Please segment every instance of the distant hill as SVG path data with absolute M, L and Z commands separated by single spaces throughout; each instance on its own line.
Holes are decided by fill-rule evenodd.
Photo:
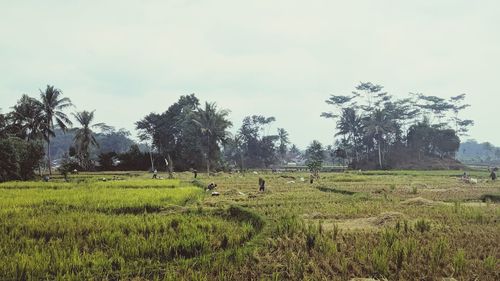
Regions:
M 456 157 L 458 160 L 465 164 L 472 165 L 481 165 L 496 166 L 500 166 L 500 147 L 496 147 L 488 142 L 479 143 L 474 140 L 468 140 L 460 145 L 460 147 Z
M 135 143 L 130 137 L 130 133 L 123 129 L 117 130 L 110 130 L 106 132 L 95 134 L 100 147 L 91 149 L 91 158 L 94 158 L 101 153 L 113 152 L 122 153 L 128 151 L 131 145 Z M 61 130 L 57 129 L 55 138 L 51 139 L 50 148 L 51 146 L 51 158 L 56 159 L 61 158 L 66 153 L 68 153 L 69 149 L 74 143 L 75 129 L 71 129 L 64 133 Z

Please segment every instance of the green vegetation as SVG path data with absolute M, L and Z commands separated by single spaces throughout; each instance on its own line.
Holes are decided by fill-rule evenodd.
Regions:
M 261 219 L 237 207 L 225 209 L 204 210 L 192 207 L 204 197 L 204 191 L 197 187 L 182 184 L 179 180 L 126 180 L 102 182 L 89 179 L 79 183 L 55 182 L 10 182 L 0 184 L 0 279 L 29 280 L 52 279 L 108 279 L 138 276 L 148 277 L 164 275 L 164 269 L 158 270 L 167 263 L 188 259 L 234 248 L 249 240 L 262 225 Z
M 218 280 L 278 279 L 283 280 L 348 280 L 355 277 L 366 277 L 393 280 L 412 280 L 416 275 L 425 280 L 438 280 L 442 278 L 497 280 L 500 276 L 500 207 L 496 201 L 482 202 L 483 196 L 500 195 L 500 184 L 487 180 L 488 173 L 479 171 L 474 174 L 480 180 L 474 186 L 458 180 L 460 174 L 452 171 L 429 172 L 393 171 L 394 172 L 336 173 L 321 174 L 314 184 L 300 180 L 292 181 L 282 176 L 305 177 L 309 174 L 222 174 L 208 178 L 202 174 L 192 186 L 190 173 L 177 174 L 178 180 L 146 179 L 151 175 L 136 173 L 102 173 L 70 175 L 69 182 L 58 179 L 48 182 L 9 182 L 0 184 L 0 270 L 2 278 L 23 280 L 56 279 L 83 280 L 87 279 Z M 207 196 L 203 182 L 216 181 L 220 196 Z M 265 177 L 267 185 L 266 192 L 258 193 L 257 177 Z M 418 187 L 418 194 L 413 194 L 412 187 Z
M 362 82 L 355 87 L 355 91 L 348 95 L 331 95 L 326 103 L 335 107 L 334 111 L 321 113 L 322 117 L 334 119 L 336 123 L 336 130 L 335 135 L 341 137 L 337 140 L 335 153 L 338 157 L 345 158 L 353 168 L 374 169 L 401 168 L 405 167 L 416 168 L 446 167 L 456 169 L 462 166 L 453 160 L 460 145 L 460 136 L 465 135 L 474 121 L 461 118 L 460 113 L 471 105 L 465 104 L 465 93 L 446 99 L 435 96 L 429 96 L 422 94 L 414 94 L 402 99 L 396 99 L 390 94 L 384 91 L 384 87 L 370 82 Z M 447 157 L 449 161 L 441 161 Z

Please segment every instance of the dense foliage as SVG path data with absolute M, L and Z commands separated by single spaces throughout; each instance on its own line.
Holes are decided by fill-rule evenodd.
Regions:
M 40 90 L 40 98 L 37 99 L 24 94 L 7 114 L 0 114 L 0 144 L 1 148 L 0 171 L 0 181 L 13 180 L 23 180 L 32 179 L 37 169 L 42 177 L 42 171 L 46 171 L 51 174 L 53 165 L 57 166 L 59 171 L 66 173 L 75 169 L 80 170 L 94 170 L 99 153 L 126 153 L 134 142 L 129 139 L 130 133 L 124 130 L 117 131 L 113 128 L 102 123 L 92 124 L 94 117 L 94 111 L 80 111 L 72 114 L 80 127 L 71 128 L 73 123 L 64 111 L 73 106 L 70 99 L 63 96 L 62 91 L 49 84 L 44 91 Z M 97 127 L 102 132 L 94 132 Z M 116 160 L 112 166 L 117 166 Z
M 396 99 L 383 90 L 382 86 L 368 82 L 359 84 L 351 95 L 333 95 L 325 102 L 337 108 L 332 112 L 324 112 L 320 116 L 335 119 L 337 131 L 335 135 L 339 137 L 336 144 L 338 150 L 337 155 L 346 157 L 352 167 L 381 168 L 397 167 L 401 162 L 412 161 L 415 157 L 421 160 L 422 156 L 444 158 L 448 157 L 453 158 L 458 150 L 460 143 L 459 136 L 467 133 L 468 127 L 474 124 L 472 120 L 461 119 L 460 115 L 461 111 L 470 105 L 463 104 L 465 93 L 446 100 L 438 97 L 419 94 L 410 94 L 410 98 Z
M 198 203 L 203 196 L 203 190 L 197 187 L 184 185 L 178 180 L 156 180 L 132 179 L 102 182 L 91 177 L 77 183 L 57 182 L 42 183 L 38 182 L 0 184 L 0 280 L 48 280 L 133 279 L 140 272 L 144 272 L 143 278 L 153 273 L 159 275 L 164 271 L 159 271 L 165 264 L 238 248 L 256 233 L 253 220 L 242 216 L 236 207 L 211 211 L 188 211 L 192 204 Z M 187 212 L 171 212 L 185 208 Z
M 446 99 L 420 94 L 412 94 L 407 98 L 397 99 L 383 91 L 382 86 L 368 82 L 359 84 L 351 95 L 332 95 L 326 102 L 336 108 L 333 112 L 322 112 L 321 116 L 334 119 L 336 123 L 336 141 L 334 146 L 328 145 L 322 148 L 322 161 L 311 160 L 311 152 L 302 152 L 289 141 L 289 133 L 281 127 L 274 134 L 268 131 L 275 120 L 274 116 L 251 115 L 244 118 L 241 126 L 234 135 L 228 131 L 233 125 L 229 119 L 229 109 L 219 109 L 215 103 L 206 102 L 202 105 L 194 94 L 182 96 L 162 113 L 151 113 L 135 123 L 142 144 L 136 144 L 130 138 L 130 133 L 122 129 L 118 131 L 102 123 L 94 123 L 94 111 L 85 110 L 70 114 L 75 118 L 77 126 L 73 126 L 65 111 L 73 106 L 70 99 L 64 96 L 61 90 L 49 85 L 40 94 L 39 100 L 24 94 L 8 114 L 0 115 L 0 137 L 5 147 L 1 173 L 7 178 L 33 178 L 33 170 L 47 170 L 50 175 L 55 164 L 59 171 L 82 170 L 167 170 L 171 178 L 174 171 L 203 170 L 208 173 L 222 170 L 264 168 L 273 168 L 290 163 L 310 166 L 311 171 L 318 171 L 323 161 L 334 164 L 347 164 L 354 168 L 382 169 L 403 167 L 412 168 L 411 163 L 432 161 L 436 159 L 453 159 L 460 146 L 460 137 L 466 134 L 473 121 L 461 118 L 461 112 L 470 105 L 464 104 L 465 94 Z M 24 152 L 12 150 L 13 142 L 38 157 L 24 163 L 19 162 Z M 38 148 L 42 142 L 46 143 L 44 155 L 32 152 L 36 142 Z M 23 166 L 23 172 L 17 171 L 19 165 Z M 461 163 L 451 162 L 455 166 Z
M 37 166 L 44 155 L 43 146 L 40 141 L 29 141 L 16 137 L 9 137 L 7 138 L 0 139 L 0 182 L 11 180 L 26 180 L 34 177 L 34 170 Z

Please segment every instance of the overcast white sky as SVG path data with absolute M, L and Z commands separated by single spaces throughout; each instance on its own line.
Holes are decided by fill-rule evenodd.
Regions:
M 444 97 L 467 93 L 467 101 L 473 106 L 463 115 L 476 121 L 470 137 L 500 145 L 500 134 L 498 127 L 500 99 L 498 83 L 500 75 L 500 0 L 438 0 L 408 1 L 399 0 L 326 1 L 216 1 L 181 0 L 145 1 L 20 1 L 0 0 L 0 107 L 5 114 L 23 93 L 38 97 L 38 89 L 53 83 L 77 104 L 77 110 L 96 110 L 97 121 L 134 131 L 134 123 L 150 112 L 163 112 L 183 94 L 195 93 L 203 101 L 215 101 L 220 107 L 230 109 L 235 129 L 239 127 L 244 116 L 254 114 L 276 117 L 275 127 L 288 129 L 292 141 L 303 148 L 314 138 L 331 145 L 334 132 L 333 121 L 318 116 L 331 108 L 323 102 L 331 94 L 349 94 L 360 80 L 383 84 L 389 93 L 399 97 L 413 91 Z

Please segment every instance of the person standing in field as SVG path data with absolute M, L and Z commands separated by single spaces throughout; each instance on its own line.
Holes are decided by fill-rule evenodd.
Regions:
M 494 181 L 498 178 L 497 177 L 496 170 L 494 169 L 493 168 L 490 174 L 491 179 Z
M 155 169 L 153 173 L 153 177 L 151 178 L 156 179 L 157 179 L 157 170 Z
M 263 178 L 259 177 L 259 190 L 260 192 L 264 192 L 265 190 L 265 180 Z

